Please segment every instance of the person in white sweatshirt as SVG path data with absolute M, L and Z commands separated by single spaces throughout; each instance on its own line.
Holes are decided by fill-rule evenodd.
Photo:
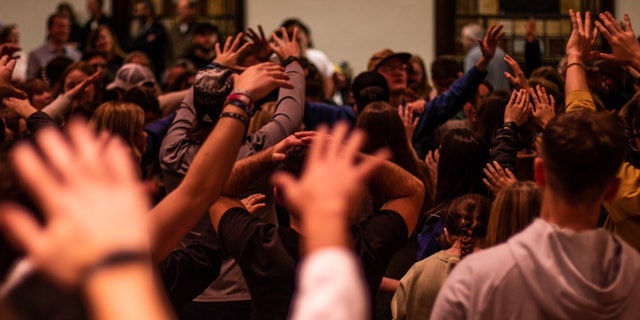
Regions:
M 588 11 L 583 22 L 581 14 L 570 11 L 574 30 L 567 44 L 568 65 L 566 86 L 567 112 L 553 119 L 543 132 L 542 149 L 534 165 L 535 180 L 543 189 L 541 216 L 522 232 L 504 244 L 468 257 L 454 269 L 437 297 L 431 319 L 636 319 L 640 313 L 640 304 L 636 301 L 640 291 L 640 255 L 620 238 L 603 229 L 596 229 L 601 203 L 614 198 L 620 185 L 620 180 L 616 175 L 622 163 L 626 141 L 624 133 L 609 115 L 596 112 L 587 87 L 584 62 L 595 38 Z

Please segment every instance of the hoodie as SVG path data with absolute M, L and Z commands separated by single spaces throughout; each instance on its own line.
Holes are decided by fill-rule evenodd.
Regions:
M 602 229 L 577 232 L 558 228 L 538 218 L 521 233 L 515 236 L 506 243 L 470 256 L 464 260 L 454 269 L 437 298 L 431 319 L 637 319 L 640 314 L 640 304 L 636 301 L 640 293 L 640 255 L 632 248 L 617 237 Z

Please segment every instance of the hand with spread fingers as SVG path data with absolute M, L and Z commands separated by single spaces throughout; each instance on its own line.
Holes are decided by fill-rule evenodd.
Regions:
M 505 76 L 516 90 L 525 89 L 529 89 L 529 84 L 524 72 L 519 65 L 517 61 L 510 56 L 505 54 L 504 60 L 511 68 L 515 74 L 512 75 L 506 71 L 504 74 Z
M 252 194 L 242 199 L 241 198 L 241 202 L 250 214 L 254 214 L 260 209 L 265 207 L 266 205 L 264 201 L 266 197 L 265 195 L 260 193 L 255 193 L 257 194 Z
M 281 63 L 291 56 L 296 58 L 300 58 L 301 51 L 299 45 L 297 41 L 298 33 L 298 28 L 294 28 L 293 34 L 290 39 L 286 31 L 285 27 L 281 28 L 282 39 L 278 38 L 274 32 L 272 35 L 272 39 L 275 43 L 270 43 L 271 48 L 277 55 Z
M 3 55 L 0 59 L 0 98 L 7 97 L 14 97 L 20 99 L 27 99 L 27 94 L 21 90 L 17 89 L 11 82 L 11 77 L 16 64 L 16 59 L 11 59 L 9 55 Z
M 481 70 L 486 71 L 489 63 L 494 56 L 496 52 L 498 45 L 499 41 L 503 38 L 505 34 L 502 30 L 504 25 L 494 25 L 490 27 L 485 36 L 484 39 L 477 39 L 478 44 L 481 51 L 482 55 L 476 64 L 476 67 Z
M 272 91 L 279 87 L 289 88 L 293 88 L 293 86 L 289 81 L 289 77 L 283 67 L 269 62 L 258 64 L 247 68 L 241 75 L 234 75 L 234 89 L 245 90 L 251 93 L 254 99 L 258 100 L 264 97 Z
M 88 90 L 89 86 L 94 84 L 100 77 L 100 73 L 101 72 L 97 71 L 96 72 L 87 78 L 77 84 L 72 88 L 65 93 L 69 98 L 69 99 L 74 100 L 81 96 L 82 94 Z
M 414 116 L 414 112 L 413 108 L 409 105 L 404 108 L 398 105 L 398 113 L 402 121 L 405 131 L 405 133 L 410 145 L 411 145 L 411 141 L 414 132 L 417 126 L 419 118 Z
M 247 37 L 251 40 L 252 44 L 252 50 L 255 55 L 259 61 L 267 61 L 272 52 L 273 52 L 271 48 L 268 40 L 265 36 L 262 26 L 258 24 L 258 29 L 259 33 L 256 33 L 252 28 L 248 28 L 248 29 L 245 35 Z
M 635 70 L 640 70 L 640 46 L 634 33 L 628 13 L 624 15 L 625 28 L 623 29 L 614 17 L 608 11 L 599 15 L 602 22 L 596 21 L 595 24 L 597 28 L 611 46 L 612 53 L 594 52 L 595 57 L 599 59 L 603 59 L 617 62 L 632 66 Z
M 251 46 L 251 43 L 247 42 L 240 46 L 243 38 L 243 33 L 239 32 L 235 38 L 228 36 L 222 49 L 220 49 L 220 42 L 216 43 L 215 48 L 216 56 L 213 62 L 237 71 L 242 71 L 247 69 L 238 65 L 238 60 L 241 55 Z
M 483 170 L 486 177 L 487 178 L 483 178 L 483 182 L 488 188 L 492 192 L 496 194 L 505 187 L 517 181 L 517 179 L 509 169 L 503 169 L 497 161 L 493 161 L 493 163 L 488 163 Z
M 57 130 L 49 128 L 43 129 L 36 136 L 37 147 L 27 144 L 17 145 L 10 156 L 21 182 L 39 204 L 47 223 L 42 226 L 25 208 L 12 204 L 4 204 L 0 210 L 0 224 L 7 235 L 26 251 L 27 255 L 39 269 L 65 287 L 75 287 L 90 270 L 109 256 L 119 252 L 133 252 L 149 256 L 150 248 L 146 219 L 150 204 L 142 183 L 138 180 L 134 163 L 129 150 L 119 138 L 112 138 L 105 134 L 97 136 L 88 124 L 71 121 L 67 127 L 67 137 Z M 151 267 L 149 258 L 149 272 Z
M 584 22 L 581 13 L 570 10 L 569 12 L 572 24 L 572 31 L 566 45 L 566 53 L 568 58 L 568 62 L 572 63 L 575 58 L 580 62 L 586 62 L 591 60 L 591 49 L 597 37 L 598 29 L 591 27 L 591 12 L 586 12 L 584 16 Z
M 505 123 L 511 122 L 515 122 L 518 126 L 522 126 L 527 120 L 532 110 L 529 101 L 529 95 L 526 90 L 522 89 L 518 91 L 514 90 L 507 105 L 505 109 L 504 120 Z
M 535 122 L 544 129 L 550 120 L 555 117 L 555 100 L 552 95 L 547 94 L 546 89 L 538 84 L 535 89 L 531 88 L 529 90 L 530 95 L 533 99 L 535 110 L 533 114 Z

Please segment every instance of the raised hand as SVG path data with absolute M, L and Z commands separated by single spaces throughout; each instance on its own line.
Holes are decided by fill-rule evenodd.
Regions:
M 226 67 L 239 71 L 247 69 L 238 65 L 238 60 L 242 53 L 248 49 L 251 43 L 247 42 L 241 46 L 240 46 L 243 37 L 243 33 L 239 31 L 235 38 L 228 36 L 226 40 L 222 50 L 220 48 L 220 42 L 216 43 L 215 48 L 216 56 L 213 61 L 214 62 Z
M 89 88 L 89 86 L 94 84 L 100 77 L 100 73 L 101 72 L 97 71 L 96 72 L 76 85 L 65 93 L 71 100 L 75 100 Z
M 581 62 L 585 62 L 591 60 L 591 49 L 597 37 L 598 30 L 595 28 L 592 29 L 591 22 L 591 12 L 585 12 L 584 22 L 581 13 L 570 10 L 569 12 L 572 24 L 572 31 L 566 45 L 566 53 L 570 60 L 577 59 Z
M 633 66 L 636 70 L 640 70 L 640 46 L 634 33 L 628 14 L 624 15 L 625 27 L 624 31 L 613 16 L 608 12 L 599 15 L 602 22 L 595 21 L 596 27 L 609 43 L 612 50 L 610 54 L 598 52 L 594 52 L 595 58 L 614 61 Z
M 533 88 L 529 88 L 530 95 L 533 99 L 535 110 L 533 114 L 535 122 L 544 129 L 550 120 L 555 117 L 555 100 L 552 95 L 547 94 L 546 90 L 543 86 L 537 85 L 535 91 Z
M 13 58 L 14 54 L 22 49 L 18 45 L 11 43 L 5 43 L 0 45 L 0 57 L 5 56 L 5 55 L 10 57 L 8 58 Z
M 429 150 L 425 158 L 425 162 L 429 170 L 433 184 L 435 187 L 437 184 L 437 177 L 439 158 L 440 154 L 439 153 L 439 149 L 437 149 L 433 152 Z
M 71 121 L 67 127 L 67 137 L 55 129 L 45 128 L 36 135 L 37 147 L 27 144 L 17 145 L 10 156 L 21 182 L 39 205 L 46 219 L 46 225 L 42 226 L 27 209 L 11 204 L 3 204 L 0 210 L 0 225 L 15 243 L 22 247 L 37 267 L 62 285 L 74 288 L 88 271 L 109 256 L 119 252 L 133 252 L 148 256 L 150 248 L 145 217 L 150 205 L 142 184 L 137 178 L 135 166 L 129 150 L 119 138 L 112 138 L 104 134 L 98 137 L 94 134 L 94 129 L 83 123 Z
M 250 214 L 255 214 L 256 211 L 260 209 L 265 207 L 266 205 L 264 201 L 266 197 L 265 195 L 260 193 L 256 193 L 248 196 L 240 200 L 241 202 Z
M 338 122 L 331 133 L 331 138 L 327 136 L 328 131 L 326 127 L 322 127 L 312 141 L 301 177 L 297 179 L 287 173 L 279 172 L 274 175 L 273 181 L 282 190 L 289 207 L 301 213 L 302 220 L 309 219 L 326 219 L 337 218 L 346 221 L 354 209 L 359 197 L 363 195 L 365 182 L 368 177 L 380 166 L 388 155 L 387 151 L 377 153 L 373 156 L 361 156 L 358 152 L 365 139 L 363 132 L 355 129 L 343 145 L 349 129 L 348 124 Z
M 271 48 L 277 55 L 280 61 L 285 61 L 288 57 L 292 56 L 296 58 L 300 58 L 300 47 L 297 41 L 298 32 L 298 28 L 296 27 L 293 32 L 291 39 L 289 37 L 284 27 L 280 29 L 282 34 L 282 39 L 278 38 L 275 33 L 272 34 L 272 38 L 275 43 L 270 43 Z
M 485 35 L 484 39 L 478 39 L 478 44 L 481 51 L 482 55 L 476 64 L 476 67 L 481 70 L 486 71 L 488 64 L 495 54 L 499 42 L 505 34 L 502 31 L 504 25 L 495 25 L 491 26 Z
M 411 146 L 411 142 L 415 129 L 417 126 L 419 118 L 414 116 L 413 106 L 407 105 L 405 109 L 401 106 L 398 106 L 398 113 L 402 121 L 407 139 Z
M 510 66 L 514 73 L 513 75 L 507 72 L 504 73 L 505 76 L 514 87 L 516 90 L 523 89 L 529 89 L 529 84 L 524 72 L 520 67 L 517 61 L 510 56 L 505 54 L 504 61 Z
M 486 168 L 482 169 L 486 177 L 487 178 L 483 178 L 483 182 L 488 188 L 492 192 L 496 194 L 502 189 L 507 186 L 517 181 L 517 179 L 509 169 L 503 169 L 497 161 L 493 161 L 493 163 L 487 163 Z
M 21 90 L 15 88 L 11 81 L 11 77 L 16 64 L 16 59 L 11 59 L 9 55 L 3 55 L 0 59 L 0 98 L 5 97 L 13 97 L 21 99 L 27 99 L 27 94 Z
M 268 39 L 266 39 L 264 32 L 261 25 L 258 25 L 259 34 L 254 31 L 254 30 L 249 27 L 245 35 L 247 37 L 251 40 L 252 44 L 253 52 L 257 57 L 259 61 L 266 61 L 269 57 L 272 52 Z
M 34 113 L 37 112 L 37 109 L 31 105 L 28 99 L 19 99 L 10 97 L 8 98 L 2 98 L 2 103 L 9 109 L 15 112 L 23 118 L 26 119 Z
M 518 126 L 522 126 L 527 120 L 532 111 L 529 105 L 529 95 L 526 90 L 522 89 L 518 91 L 514 90 L 506 107 L 504 117 L 504 122 L 515 122 Z
M 234 75 L 234 89 L 245 90 L 251 93 L 255 100 L 259 100 L 275 89 L 280 87 L 289 88 L 293 88 L 293 85 L 289 81 L 289 77 L 281 66 L 268 62 L 258 64 L 247 68 L 241 75 Z
M 525 26 L 525 40 L 530 43 L 535 41 L 536 39 L 536 22 L 534 18 L 529 18 L 526 25 Z

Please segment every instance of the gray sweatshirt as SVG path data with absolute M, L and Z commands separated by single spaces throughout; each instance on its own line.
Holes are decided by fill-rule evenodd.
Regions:
M 602 229 L 577 232 L 558 228 L 538 218 L 527 228 L 504 244 L 469 256 L 454 269 L 437 297 L 431 319 L 640 319 L 640 255 L 632 248 L 617 237 Z

